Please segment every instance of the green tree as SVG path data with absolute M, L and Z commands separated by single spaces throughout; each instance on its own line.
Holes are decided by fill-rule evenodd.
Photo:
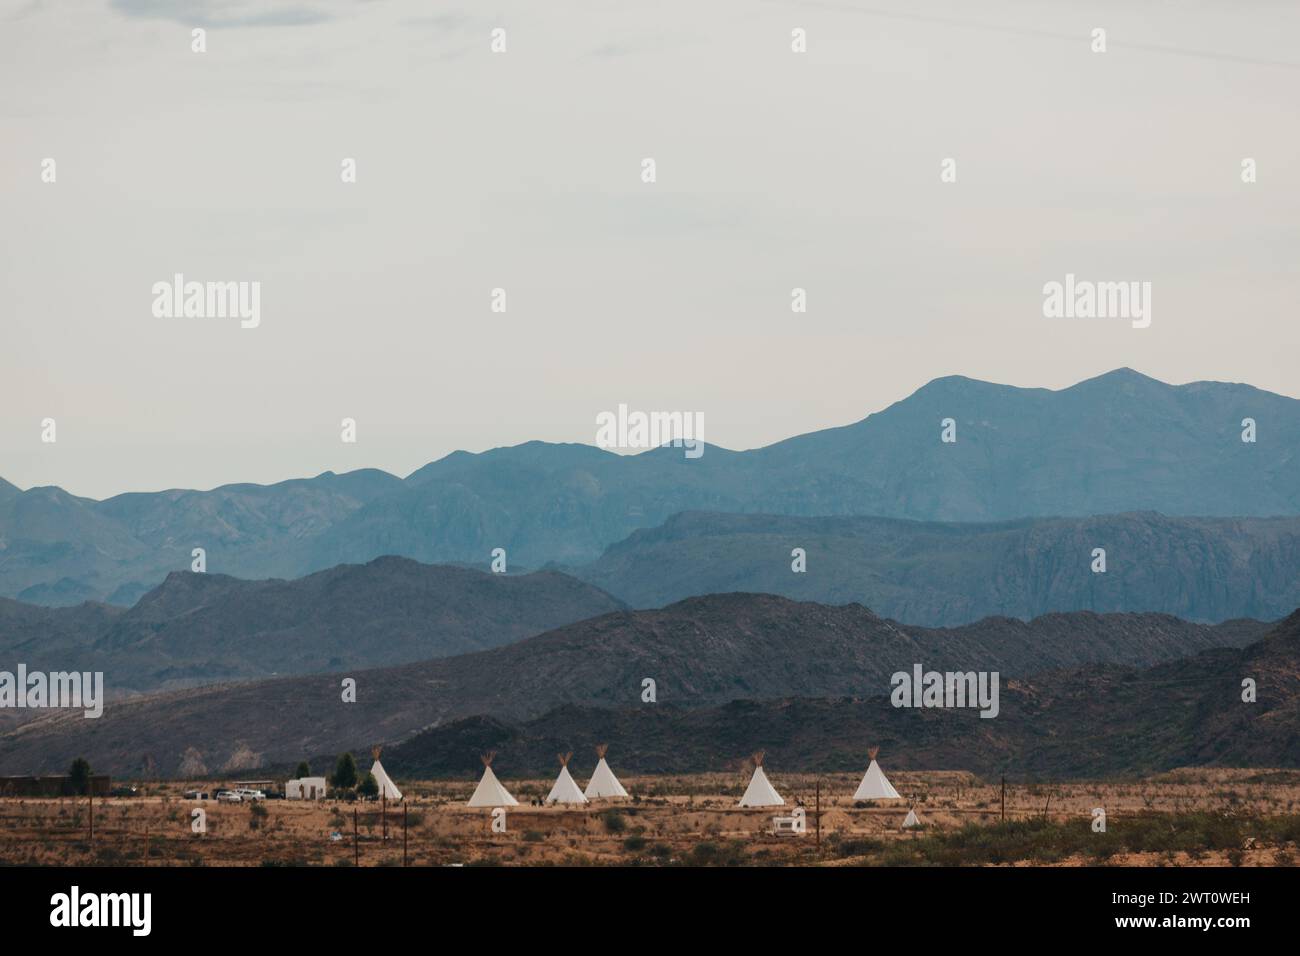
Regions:
M 348 752 L 340 756 L 337 761 L 334 773 L 331 779 L 331 783 L 336 789 L 349 790 L 357 785 L 358 779 L 356 762 L 352 754 Z
M 305 760 L 299 763 L 295 772 L 295 777 L 300 779 L 311 776 L 310 766 Z
M 88 761 L 78 756 L 72 763 L 68 772 L 69 784 L 74 794 L 81 795 L 88 793 L 91 781 L 91 770 Z
M 358 786 L 358 793 L 362 796 L 368 798 L 373 798 L 378 796 L 379 792 L 379 788 L 376 780 L 372 773 L 368 772 Z

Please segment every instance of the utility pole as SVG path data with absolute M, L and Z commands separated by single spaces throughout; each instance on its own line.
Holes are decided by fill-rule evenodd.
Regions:
M 404 803 L 403 806 L 403 867 L 408 866 L 407 847 L 408 806 Z
M 359 847 L 358 824 L 358 811 L 354 805 L 354 865 L 359 868 Z
M 88 784 L 89 814 L 89 841 L 93 851 L 94 829 L 93 792 L 93 777 L 91 777 Z
M 1002 775 L 1001 780 L 1001 821 L 1005 823 L 1006 788 L 1005 775 Z
M 386 789 L 381 792 L 381 806 L 382 828 L 382 839 L 385 843 L 387 840 L 386 803 Z

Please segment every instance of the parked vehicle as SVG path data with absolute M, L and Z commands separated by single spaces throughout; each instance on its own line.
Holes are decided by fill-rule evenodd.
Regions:
M 264 791 L 245 788 L 241 788 L 234 791 L 234 793 L 238 794 L 244 802 L 262 801 L 266 799 Z
M 136 787 L 125 785 L 112 788 L 109 792 L 109 797 L 132 797 L 137 796 L 138 792 Z
M 218 792 L 216 798 L 218 802 L 237 803 L 243 802 L 243 797 L 237 791 L 227 791 L 223 790 Z
M 190 790 L 185 792 L 184 799 L 195 800 L 206 800 L 210 799 L 210 795 L 207 791 L 197 790 Z

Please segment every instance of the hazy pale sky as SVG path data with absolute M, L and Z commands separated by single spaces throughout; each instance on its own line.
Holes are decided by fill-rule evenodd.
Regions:
M 446 453 L 537 440 L 594 442 L 596 414 L 618 407 L 702 412 L 708 441 L 740 449 L 863 418 L 942 374 L 1057 388 L 1125 364 L 1167 381 L 1232 380 L 1299 396 L 1300 3 L 881 0 L 877 2 L 369 2 L 223 3 L 192 0 L 0 2 L 0 476 L 22 487 L 55 483 L 83 496 L 289 478 L 375 465 L 402 475 Z M 1071 272 L 1084 279 L 1152 282 L 1152 323 L 1044 319 L 1042 286 Z M 180 272 L 189 279 L 261 282 L 261 327 L 242 330 L 237 319 L 154 318 L 152 285 Z M 358 420 L 357 444 L 340 442 L 341 418 Z M 790 292 L 807 288 L 808 313 L 791 314 Z M 207 53 L 191 53 L 191 28 L 207 29 Z M 489 311 L 492 288 L 507 289 L 507 313 Z M 340 182 L 342 158 L 357 159 L 358 182 Z M 1106 28 L 1108 52 L 1090 52 L 1092 28 Z M 1258 183 L 1241 182 L 1242 158 L 1258 161 Z M 957 160 L 957 183 L 939 182 L 943 158 Z M 808 53 L 790 52 L 795 27 L 807 30 Z M 658 182 L 641 182 L 642 158 L 656 159 Z M 45 417 L 57 420 L 57 443 L 40 442 Z M 490 52 L 495 27 L 506 29 L 507 53 Z M 56 159 L 57 182 L 41 182 L 43 159 Z

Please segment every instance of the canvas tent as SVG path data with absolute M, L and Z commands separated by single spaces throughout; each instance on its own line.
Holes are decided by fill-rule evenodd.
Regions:
M 372 750 L 373 763 L 370 773 L 374 778 L 378 787 L 377 797 L 389 801 L 398 801 L 402 800 L 402 794 L 385 771 L 379 759 L 381 748 L 376 746 Z
M 910 808 L 902 824 L 902 829 L 919 827 L 921 824 L 913 809 Z
M 552 789 L 546 799 L 546 803 L 579 804 L 584 804 L 588 802 L 587 798 L 577 785 L 569 771 L 567 765 L 572 756 L 571 752 L 557 755 L 561 765 L 561 770 Z
M 599 759 L 595 770 L 583 794 L 588 800 L 601 798 L 628 797 L 627 792 L 613 773 L 605 758 L 607 751 L 607 745 L 602 744 L 595 747 Z
M 376 760 L 373 765 L 370 772 L 373 776 L 378 786 L 378 797 L 391 801 L 400 801 L 403 795 L 388 775 L 380 762 Z
M 762 767 L 764 752 L 760 751 L 753 755 L 755 766 L 755 771 L 738 806 L 747 807 L 785 806 L 785 800 L 775 790 L 769 781 Z
M 885 776 L 875 759 L 879 748 L 871 748 L 869 752 L 870 764 L 854 796 L 854 800 L 893 799 L 901 799 L 899 794 Z
M 517 806 L 518 802 L 503 786 L 497 778 L 491 768 L 491 763 L 495 756 L 495 752 L 489 752 L 480 756 L 484 766 L 484 773 L 478 785 L 468 803 L 469 807 L 492 807 Z

